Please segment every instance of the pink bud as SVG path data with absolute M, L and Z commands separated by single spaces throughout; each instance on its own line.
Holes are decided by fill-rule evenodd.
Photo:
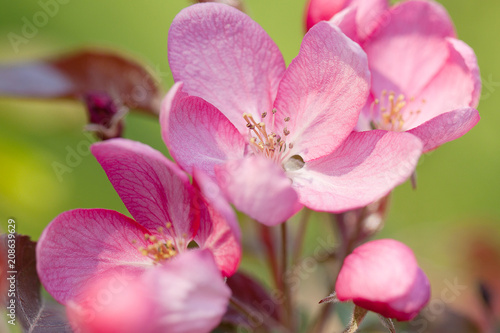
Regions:
M 308 30 L 317 23 L 324 20 L 330 20 L 334 15 L 342 10 L 348 6 L 352 0 L 309 0 L 306 9 L 306 14 L 305 18 L 306 30 Z
M 430 297 L 430 285 L 425 273 L 421 270 L 411 249 L 402 243 L 391 239 L 383 239 L 365 243 L 354 250 L 351 254 L 346 257 L 336 283 L 336 290 L 337 296 L 340 301 L 352 300 L 354 304 L 374 312 L 378 313 L 387 318 L 394 318 L 400 321 L 405 321 L 413 319 L 427 303 Z

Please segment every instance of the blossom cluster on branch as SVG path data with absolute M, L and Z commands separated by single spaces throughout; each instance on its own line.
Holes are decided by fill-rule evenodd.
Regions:
M 178 13 L 168 32 L 168 59 L 175 83 L 157 107 L 163 140 L 175 163 L 150 146 L 121 137 L 123 112 L 119 112 L 109 94 L 89 90 L 82 94 L 90 112 L 90 129 L 98 127 L 98 137 L 103 140 L 90 148 L 132 217 L 108 209 L 77 209 L 61 213 L 46 227 L 36 246 L 36 267 L 40 281 L 55 300 L 64 305 L 69 327 L 73 332 L 145 332 L 200 333 L 221 329 L 239 333 L 238 326 L 254 332 L 299 332 L 298 305 L 283 274 L 289 261 L 287 221 L 301 210 L 319 211 L 336 218 L 339 234 L 337 258 L 340 269 L 336 273 L 331 296 L 316 300 L 327 315 L 332 303 L 354 302 L 353 316 L 344 332 L 355 332 L 368 311 L 376 312 L 389 332 L 397 331 L 392 319 L 405 322 L 414 318 L 430 299 L 430 283 L 409 247 L 393 239 L 368 240 L 382 227 L 390 192 L 414 175 L 419 156 L 467 133 L 479 120 L 477 108 L 481 84 L 474 50 L 457 38 L 451 20 L 442 6 L 429 0 L 408 0 L 392 6 L 385 0 L 310 0 L 306 9 L 306 32 L 298 54 L 287 67 L 278 46 L 256 22 L 243 12 L 226 4 L 210 2 L 195 4 Z M 242 235 L 234 209 L 255 220 L 267 249 L 276 286 L 284 300 L 258 325 L 251 325 L 253 304 L 265 298 L 266 289 L 237 271 L 242 257 Z M 269 233 L 275 225 L 282 232 L 281 244 L 273 244 Z M 323 318 L 312 328 L 311 332 L 322 332 Z M 275 254 L 281 245 L 281 258 Z

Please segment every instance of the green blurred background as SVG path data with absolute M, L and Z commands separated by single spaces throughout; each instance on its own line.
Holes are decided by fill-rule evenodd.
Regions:
M 444 281 L 458 277 L 463 280 L 470 279 L 469 268 L 464 262 L 472 239 L 478 238 L 497 247 L 500 239 L 500 132 L 498 128 L 500 121 L 500 63 L 497 58 L 500 47 L 496 33 L 500 30 L 500 2 L 492 0 L 472 1 L 447 1 L 439 1 L 446 7 L 454 21 L 459 37 L 476 51 L 483 81 L 483 90 L 479 108 L 482 119 L 476 127 L 463 137 L 422 158 L 418 167 L 418 188 L 415 192 L 407 182 L 394 191 L 390 213 L 384 230 L 376 237 L 392 237 L 404 242 L 414 249 L 419 261 L 433 281 L 434 296 L 438 297 Z M 100 207 L 127 212 L 100 167 L 91 155 L 82 156 L 81 163 L 59 181 L 52 167 L 53 162 L 65 163 L 67 150 L 89 141 L 89 136 L 81 133 L 87 118 L 81 104 L 70 102 L 51 103 L 0 99 L 0 229 L 5 229 L 9 217 L 15 218 L 19 232 L 37 239 L 45 226 L 58 214 L 68 209 Z M 36 0 L 17 0 L 3 3 L 0 12 L 0 61 L 12 62 L 54 55 L 83 46 L 94 45 L 116 48 L 128 52 L 142 60 L 161 78 L 165 90 L 173 84 L 167 61 L 167 35 L 169 26 L 176 13 L 190 3 L 184 0 L 153 0 L 126 3 L 118 0 L 69 0 L 67 4 L 61 4 L 59 10 L 29 43 L 20 45 L 16 54 L 6 38 L 9 32 L 21 33 L 23 16 L 30 20 L 41 8 Z M 304 0 L 247 0 L 246 5 L 249 15 L 261 25 L 277 43 L 289 63 L 297 53 L 303 33 L 302 23 Z M 125 137 L 147 143 L 166 153 L 160 134 L 159 122 L 150 116 L 133 113 L 127 116 Z M 327 223 L 318 213 L 308 235 L 307 251 L 312 251 Z M 260 261 L 249 259 L 243 263 L 244 267 L 254 267 Z

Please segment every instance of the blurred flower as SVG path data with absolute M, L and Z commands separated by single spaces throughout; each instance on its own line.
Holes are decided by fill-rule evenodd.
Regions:
M 356 0 L 332 18 L 331 23 L 337 24 L 350 38 L 359 43 L 367 55 L 372 76 L 371 94 L 361 114 L 357 129 L 363 131 L 375 128 L 393 131 L 408 131 L 422 139 L 425 151 L 433 150 L 442 144 L 460 137 L 469 131 L 479 120 L 479 115 L 476 109 L 480 96 L 481 84 L 478 65 L 474 52 L 468 45 L 457 39 L 453 24 L 445 9 L 437 2 L 420 0 L 406 1 L 389 8 L 386 0 Z
M 219 197 L 208 197 L 203 186 L 192 186 L 187 175 L 159 152 L 144 144 L 124 139 L 113 139 L 91 146 L 92 152 L 102 166 L 119 195 L 135 220 L 112 210 L 98 209 L 77 209 L 60 214 L 45 229 L 37 245 L 37 269 L 42 283 L 48 292 L 63 305 L 72 302 L 80 304 L 88 295 L 92 296 L 102 283 L 102 278 L 110 276 L 134 287 L 121 296 L 124 301 L 137 299 L 141 285 L 150 286 L 146 279 L 153 279 L 159 284 L 166 283 L 161 276 L 169 276 L 168 267 L 189 276 L 180 280 L 171 280 L 173 285 L 164 293 L 177 292 L 178 302 L 164 303 L 154 309 L 165 312 L 155 314 L 155 318 L 171 322 L 179 319 L 163 319 L 180 309 L 191 306 L 197 299 L 202 303 L 211 301 L 208 294 L 187 292 L 189 299 L 182 299 L 181 291 L 186 288 L 197 290 L 207 283 L 213 283 L 216 289 L 217 282 L 212 280 L 214 274 L 197 274 L 198 267 L 191 267 L 185 252 L 194 245 L 209 252 L 199 255 L 205 262 L 205 267 L 214 261 L 220 271 L 218 279 L 222 282 L 222 275 L 229 276 L 236 271 L 241 255 L 239 231 L 234 213 L 230 209 L 218 210 L 228 205 Z M 222 296 L 228 301 L 229 293 L 220 294 L 212 293 L 213 299 L 218 305 Z M 161 292 L 154 288 L 146 293 L 154 296 Z M 217 315 L 220 320 L 225 311 L 225 307 Z M 195 320 L 204 320 L 202 312 Z M 193 268 L 192 275 L 184 272 Z M 210 313 L 212 323 L 216 314 Z M 148 304 L 153 301 L 140 299 Z M 139 281 L 137 285 L 131 281 Z
M 174 19 L 169 32 L 169 63 L 176 83 L 164 100 L 160 117 L 163 138 L 175 160 L 187 171 L 199 168 L 217 181 L 225 195 L 238 209 L 266 225 L 275 225 L 288 219 L 304 205 L 316 210 L 337 212 L 364 206 L 388 193 L 392 188 L 405 180 L 413 171 L 421 151 L 421 143 L 414 136 L 383 131 L 351 133 L 368 94 L 370 77 L 366 57 L 360 47 L 351 41 L 335 27 L 327 23 L 319 23 L 305 36 L 299 53 L 287 69 L 280 51 L 264 30 L 246 15 L 230 7 L 219 4 L 198 4 L 185 9 Z
M 345 259 L 337 280 L 335 288 L 338 301 L 347 301 L 351 300 L 359 307 L 378 313 L 387 318 L 394 318 L 400 321 L 405 321 L 413 319 L 427 303 L 430 297 L 430 285 L 425 273 L 420 269 L 411 249 L 402 243 L 391 239 L 382 239 L 368 242 L 358 247 Z
M 209 250 L 194 250 L 184 252 L 162 265 L 154 267 L 138 278 L 128 278 L 124 276 L 102 276 L 97 281 L 86 288 L 82 298 L 75 301 L 69 301 L 67 307 L 68 318 L 74 329 L 84 333 L 126 333 L 147 332 L 198 333 L 209 332 L 220 323 L 221 317 L 226 311 L 231 292 L 229 288 L 220 277 L 220 273 Z

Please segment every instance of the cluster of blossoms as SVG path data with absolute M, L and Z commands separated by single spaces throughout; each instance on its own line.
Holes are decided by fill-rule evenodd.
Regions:
M 412 0 L 390 7 L 386 0 L 311 0 L 306 12 L 307 30 L 296 58 L 287 67 L 277 46 L 262 28 L 247 15 L 227 5 L 211 3 L 193 5 L 180 12 L 173 21 L 168 35 L 168 59 L 175 83 L 162 103 L 160 118 L 163 139 L 175 163 L 147 145 L 124 139 L 112 139 L 92 145 L 92 151 L 133 218 L 106 209 L 78 209 L 61 214 L 45 229 L 37 245 L 37 270 L 45 289 L 65 307 L 75 332 L 209 332 L 219 325 L 230 304 L 231 290 L 224 281 L 236 272 L 242 255 L 240 230 L 232 206 L 268 227 L 284 223 L 302 208 L 331 213 L 342 213 L 364 207 L 384 197 L 413 174 L 420 155 L 464 134 L 478 122 L 479 73 L 474 53 L 466 44 L 456 38 L 452 23 L 443 8 L 432 1 Z M 347 253 L 336 282 L 336 292 L 322 301 L 351 301 L 357 305 L 349 333 L 367 310 L 403 321 L 413 319 L 430 299 L 429 282 L 409 248 L 393 239 L 370 241 Z

